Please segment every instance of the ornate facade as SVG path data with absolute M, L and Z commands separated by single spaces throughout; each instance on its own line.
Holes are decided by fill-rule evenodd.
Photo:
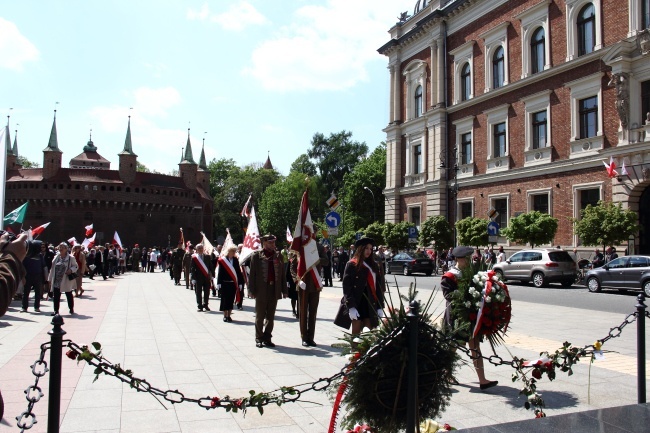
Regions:
M 599 200 L 617 201 L 638 212 L 642 231 L 630 244 L 631 251 L 650 253 L 650 61 L 650 1 L 639 0 L 419 0 L 411 17 L 404 13 L 390 30 L 390 40 L 378 50 L 388 58 L 390 77 L 389 125 L 385 128 L 387 146 L 386 221 L 410 220 L 418 225 L 431 215 L 445 214 L 451 222 L 470 216 L 484 218 L 494 208 L 500 226 L 506 228 L 511 217 L 533 210 L 547 212 L 560 220 L 554 245 L 580 246 L 580 240 L 573 234 L 571 218 L 578 218 L 582 208 Z M 611 159 L 617 164 L 620 176 L 609 178 L 603 164 Z M 498 244 L 507 244 L 506 238 L 498 238 Z M 623 163 L 629 175 L 621 174 Z
M 125 245 L 142 245 L 175 246 L 179 238 L 180 228 L 183 228 L 185 239 L 195 242 L 201 239 L 201 230 L 212 240 L 212 224 L 213 202 L 209 192 L 210 177 L 203 148 L 198 165 L 193 158 L 189 134 L 183 157 L 179 165 L 179 176 L 137 172 L 137 156 L 133 151 L 129 121 L 123 150 L 118 154 L 119 170 L 111 170 L 109 161 L 99 154 L 93 142 L 89 140 L 82 153 L 70 160 L 69 168 L 62 167 L 62 153 L 59 149 L 55 116 L 47 147 L 43 151 L 44 156 L 42 168 L 23 168 L 18 164 L 17 142 L 13 147 L 6 145 L 7 163 L 5 209 L 11 210 L 28 201 L 29 205 L 23 227 L 35 227 L 49 221 L 50 225 L 40 238 L 53 242 L 59 242 L 75 236 L 80 242 L 83 238 L 84 227 L 92 223 L 97 234 L 96 243 L 110 242 L 116 230 Z

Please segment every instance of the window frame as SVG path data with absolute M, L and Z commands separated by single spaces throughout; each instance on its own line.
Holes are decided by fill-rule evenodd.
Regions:
M 588 183 L 576 184 L 572 185 L 573 207 L 573 216 L 575 219 L 579 219 L 581 210 L 579 196 L 580 192 L 584 190 L 597 189 L 599 190 L 599 200 L 604 200 L 604 182 L 592 182 Z M 574 245 L 578 246 L 582 245 L 580 240 L 578 236 L 574 234 L 573 236 L 574 240 Z
M 603 144 L 604 140 L 603 135 L 603 108 L 602 81 L 603 73 L 599 72 L 565 84 L 565 87 L 570 88 L 571 114 L 571 127 L 570 148 L 571 150 L 569 158 L 575 158 L 590 155 L 597 155 L 599 150 L 603 149 Z M 579 105 L 580 101 L 596 95 L 599 108 L 597 116 L 597 132 L 595 136 L 584 138 L 580 136 L 581 131 L 580 126 L 580 114 Z
M 577 15 L 576 25 L 577 31 L 578 56 L 589 54 L 595 51 L 596 41 L 596 18 L 595 7 L 593 3 L 589 2 L 580 8 L 580 10 Z M 582 17 L 589 7 L 593 11 L 591 16 L 587 18 Z M 587 32 L 591 33 L 590 38 L 592 43 L 588 45 Z
M 486 127 L 487 133 L 487 164 L 486 173 L 505 171 L 509 170 L 510 164 L 509 119 L 509 113 L 510 104 L 505 104 L 484 112 L 487 117 Z M 495 142 L 494 126 L 505 122 L 505 133 L 504 137 L 505 145 L 504 154 L 497 157 L 494 153 L 494 140 Z
M 475 211 L 475 207 L 474 198 L 472 197 L 470 198 L 464 199 L 460 199 L 457 201 L 456 208 L 456 221 L 463 219 L 461 209 L 462 205 L 466 205 L 469 204 L 471 208 L 470 216 L 474 217 Z
M 581 139 L 588 139 L 597 136 L 598 132 L 598 127 L 599 103 L 597 95 L 593 95 L 578 100 L 578 113 L 579 121 L 578 119 L 579 137 Z M 588 107 L 587 104 L 591 100 L 595 101 L 595 105 L 592 107 Z M 593 125 L 593 132 L 589 125 Z
M 524 103 L 525 115 L 525 137 L 524 166 L 530 166 L 548 163 L 552 161 L 552 128 L 548 127 L 551 123 L 552 118 L 550 101 L 551 89 L 522 98 L 520 101 Z M 533 145 L 534 140 L 533 119 L 534 114 L 546 110 L 547 122 L 547 147 L 535 149 Z
M 504 86 L 505 78 L 505 51 L 502 46 L 498 46 L 495 50 L 492 57 L 492 84 L 494 89 L 500 88 Z M 499 57 L 496 56 L 499 55 Z
M 460 83 L 461 88 L 460 89 L 460 101 L 466 101 L 472 98 L 472 74 L 471 67 L 469 62 L 465 62 L 461 68 Z
M 485 93 L 509 85 L 509 64 L 508 41 L 507 32 L 511 22 L 506 21 L 478 36 L 484 41 L 485 77 Z M 503 51 L 503 80 L 500 86 L 496 86 L 494 74 L 494 56 L 500 47 Z
M 423 155 L 422 150 L 422 142 L 419 143 L 412 146 L 413 150 L 412 155 L 413 153 L 412 163 L 413 167 L 412 168 L 412 174 L 420 174 L 423 172 L 422 167 L 423 169 L 422 158 Z
M 566 62 L 570 61 L 580 57 L 578 47 L 579 46 L 578 17 L 580 13 L 587 4 L 591 3 L 594 8 L 594 44 L 593 53 L 603 48 L 602 19 L 602 9 L 601 0 L 565 0 L 566 6 L 566 33 L 567 53 Z M 586 55 L 592 54 L 588 52 Z
M 458 104 L 467 100 L 473 99 L 475 93 L 473 79 L 474 75 L 473 66 L 473 55 L 475 40 L 470 40 L 448 53 L 454 58 L 454 81 L 453 104 Z M 463 100 L 461 98 L 461 72 L 465 64 L 469 65 L 469 88 L 469 93 L 467 99 Z
M 420 222 L 418 224 L 414 223 L 419 232 L 422 222 L 422 207 L 421 203 L 416 203 L 418 204 L 414 204 L 408 205 L 407 209 L 407 213 L 408 221 L 409 222 L 413 223 L 413 212 L 416 208 L 419 214 L 419 218 Z
M 406 94 L 405 115 L 406 121 L 416 119 L 423 116 L 426 111 L 426 98 L 427 88 L 426 84 L 428 76 L 427 75 L 427 63 L 421 60 L 414 60 L 405 67 L 403 74 L 405 81 Z M 418 110 L 416 106 L 415 93 L 420 85 L 422 89 L 422 98 L 418 116 Z
M 473 129 L 475 117 L 473 116 L 468 116 L 453 123 L 456 131 L 455 136 L 456 149 L 457 153 L 456 157 L 458 162 L 458 167 L 457 178 L 459 179 L 468 177 L 472 177 L 475 173 L 474 154 L 475 147 L 474 146 L 474 137 L 475 137 Z M 471 161 L 465 165 L 460 157 L 462 152 L 462 136 L 467 133 L 471 134 Z
M 502 193 L 500 194 L 492 194 L 488 195 L 488 199 L 489 207 L 496 209 L 495 201 L 505 199 L 506 201 L 506 207 L 507 211 L 505 215 L 500 212 L 498 217 L 499 221 L 500 229 L 508 228 L 510 218 L 511 202 L 511 198 L 510 193 Z M 498 235 L 498 244 L 505 244 L 509 245 L 509 242 L 505 236 Z M 505 216 L 505 225 L 501 223 L 501 217 Z
M 552 0 L 543 0 L 543 1 L 519 14 L 515 17 L 521 22 L 522 64 L 522 71 L 521 78 L 523 79 L 532 75 L 531 40 L 534 32 L 539 28 L 543 28 L 546 42 L 544 46 L 544 70 L 548 70 L 551 66 L 550 43 L 548 43 L 550 31 L 549 24 L 549 6 Z
M 553 187 L 548 187 L 550 188 L 545 188 L 529 190 L 526 191 L 527 205 L 528 212 L 535 210 L 533 204 L 535 196 L 539 196 L 546 195 L 547 197 L 548 214 L 552 216 L 553 214 Z
M 541 72 L 545 69 L 546 61 L 545 48 L 546 50 L 546 35 L 544 27 L 539 26 L 532 33 L 529 47 L 530 51 L 530 71 L 531 75 Z M 536 35 L 540 33 L 542 34 L 541 40 L 535 40 Z M 541 52 L 541 63 L 538 57 L 540 54 L 540 50 Z M 539 48 L 541 45 L 541 51 Z
M 415 118 L 420 117 L 423 115 L 423 86 L 419 84 L 416 88 L 414 95 L 414 116 Z
M 532 125 L 531 123 L 532 135 L 532 150 L 540 150 L 545 148 L 549 145 L 547 140 L 548 134 L 548 110 L 545 109 L 531 113 L 531 117 Z M 541 129 L 540 128 L 543 124 L 543 143 L 541 142 L 542 134 L 540 134 Z M 543 120 L 538 120 L 537 116 L 543 114 Z

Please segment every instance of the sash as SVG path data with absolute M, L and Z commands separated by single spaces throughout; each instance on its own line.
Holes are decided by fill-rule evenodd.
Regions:
M 218 261 L 220 265 L 222 265 L 233 281 L 238 289 L 239 284 L 235 269 L 234 268 L 230 261 L 222 257 L 219 257 Z
M 209 271 L 207 267 L 203 261 L 199 256 L 199 255 L 195 253 L 195 254 L 192 255 L 192 259 L 206 279 L 210 280 L 210 275 Z
M 376 302 L 379 302 L 378 299 L 376 292 L 376 275 L 375 273 L 369 265 L 364 261 L 363 264 L 368 270 L 367 282 L 369 287 L 370 287 L 371 293 L 373 297 Z

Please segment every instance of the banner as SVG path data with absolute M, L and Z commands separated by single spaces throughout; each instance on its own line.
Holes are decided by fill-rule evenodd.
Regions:
M 296 226 L 294 231 L 293 238 L 290 249 L 299 255 L 297 269 L 297 277 L 302 282 L 309 272 L 313 268 L 319 263 L 320 259 L 317 247 L 317 244 L 313 230 L 313 224 L 309 209 L 308 192 L 306 189 L 303 195 Z M 316 284 L 320 286 L 320 278 L 316 277 L 315 273 L 312 273 Z
M 200 232 L 201 236 L 202 234 L 202 239 L 201 243 L 203 244 L 204 248 L 204 253 L 207 255 L 212 255 L 213 251 L 215 250 L 213 245 L 211 243 L 207 238 L 203 232 Z
M 28 202 L 25 202 L 24 204 L 17 208 L 12 211 L 4 217 L 3 221 L 5 225 L 8 225 L 16 223 L 21 223 L 22 225 L 28 206 Z
M 39 236 L 50 224 L 50 222 L 47 223 L 32 229 L 32 236 L 35 238 Z
M 89 224 L 91 225 L 85 226 L 85 237 L 88 238 L 92 235 L 93 235 L 93 228 L 94 224 Z
M 255 214 L 254 207 L 251 207 L 250 217 L 249 222 L 243 244 L 243 247 L 239 259 L 240 263 L 243 263 L 253 252 L 261 249 L 261 245 L 260 236 Z
M 114 236 L 113 240 L 113 244 L 118 245 L 121 251 L 123 248 L 122 243 L 117 231 L 116 230 Z
M 86 238 L 82 243 L 82 244 L 88 251 L 94 247 L 95 243 L 95 241 L 96 233 L 90 238 Z
M 236 243 L 235 245 L 234 243 L 228 228 L 226 228 L 227 234 L 222 249 L 220 253 L 220 257 L 225 257 L 229 248 L 235 246 L 233 247 L 237 247 Z

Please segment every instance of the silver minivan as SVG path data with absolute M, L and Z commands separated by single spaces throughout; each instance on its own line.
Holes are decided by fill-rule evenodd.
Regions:
M 563 287 L 569 287 L 575 282 L 576 268 L 576 264 L 570 255 L 566 251 L 558 249 L 530 249 L 516 252 L 505 261 L 494 265 L 493 269 L 502 279 L 509 280 L 519 280 L 523 282 L 527 282 L 532 281 L 535 287 L 545 287 L 550 283 L 557 282 L 561 283 Z

